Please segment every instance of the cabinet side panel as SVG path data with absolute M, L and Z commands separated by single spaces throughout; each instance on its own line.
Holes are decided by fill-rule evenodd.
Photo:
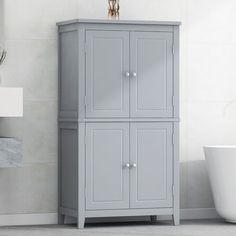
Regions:
M 180 104 L 179 89 L 179 80 L 180 68 L 179 70 L 180 64 L 179 58 L 180 56 L 180 51 L 179 32 L 179 28 L 180 27 L 176 26 L 174 28 L 174 52 L 173 65 L 174 71 L 173 69 L 174 83 L 174 101 L 173 99 L 174 105 L 174 117 L 179 117 L 179 108 Z
M 60 207 L 65 208 L 72 209 L 76 210 L 77 208 L 77 178 L 78 180 L 77 173 L 78 148 L 78 131 L 77 129 L 65 128 L 65 127 L 60 129 L 60 170 L 60 198 L 59 196 L 60 202 Z
M 59 73 L 60 77 L 59 92 L 59 96 L 60 104 L 59 102 L 60 113 L 60 117 L 65 117 L 76 118 L 78 113 L 78 31 L 68 31 L 66 32 L 61 32 L 59 38 Z

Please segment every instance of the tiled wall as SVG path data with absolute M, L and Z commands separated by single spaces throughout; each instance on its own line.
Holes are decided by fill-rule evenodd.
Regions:
M 29 213 L 49 213 L 57 212 L 57 33 L 56 22 L 77 17 L 78 9 L 78 5 L 77 0 L 55 0 L 51 1 L 45 0 L 34 1 L 30 0 L 1 0 L 0 3 L 1 8 L 0 13 L 4 12 L 4 23 L 5 45 L 8 53 L 6 62 L 0 70 L 3 80 L 3 86 L 17 86 L 24 88 L 24 118 L 1 119 L 0 124 L 0 134 L 19 137 L 23 140 L 23 153 L 24 167 L 12 169 L 0 169 L 0 214 Z
M 106 18 L 107 0 L 36 0 L 0 0 L 0 27 L 4 17 L 5 46 L 8 52 L 8 59 L 0 71 L 4 79 L 3 85 L 24 87 L 24 118 L 1 119 L 0 124 L 1 135 L 17 136 L 23 139 L 24 145 L 24 167 L 16 169 L 8 169 L 0 170 L 0 214 L 9 213 L 25 213 L 56 212 L 57 208 L 57 127 L 56 121 L 57 113 L 57 39 L 55 22 L 79 17 L 86 18 Z M 213 203 L 206 170 L 202 148 L 203 144 L 236 144 L 236 35 L 233 24 L 236 20 L 236 4 L 235 0 L 131 0 L 121 0 L 121 19 L 164 20 L 179 20 L 183 22 L 181 29 L 181 172 L 181 207 L 186 208 L 196 208 L 213 207 Z

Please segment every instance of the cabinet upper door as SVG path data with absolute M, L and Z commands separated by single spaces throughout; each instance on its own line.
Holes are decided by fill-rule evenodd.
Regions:
M 172 123 L 132 123 L 130 129 L 130 150 L 131 160 L 130 179 L 131 177 L 130 186 L 130 208 L 147 208 L 170 207 L 172 206 L 172 134 Z
M 86 137 L 87 135 L 86 144 L 86 210 L 105 209 L 123 209 L 129 207 L 129 168 L 125 166 L 129 161 L 129 125 L 122 123 L 90 123 L 86 125 Z
M 130 51 L 131 63 L 130 67 L 131 73 L 130 87 L 131 95 L 131 117 L 169 117 L 173 116 L 173 106 L 172 101 L 173 97 L 173 69 L 172 40 L 172 33 L 168 32 L 132 32 L 130 35 Z
M 106 117 L 129 117 L 129 78 L 125 76 L 129 69 L 129 32 L 117 31 L 87 31 L 86 36 L 87 51 L 86 56 L 86 117 L 95 117 L 99 118 Z

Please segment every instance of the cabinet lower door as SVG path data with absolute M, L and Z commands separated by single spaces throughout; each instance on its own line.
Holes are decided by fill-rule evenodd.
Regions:
M 129 168 L 127 168 L 125 164 L 129 163 L 129 125 L 124 123 L 90 123 L 86 125 L 86 210 L 105 209 L 122 209 L 129 207 Z
M 131 164 L 130 175 L 131 179 L 130 184 L 130 208 L 147 208 L 168 207 L 172 206 L 172 123 L 132 123 L 130 128 L 131 156 Z

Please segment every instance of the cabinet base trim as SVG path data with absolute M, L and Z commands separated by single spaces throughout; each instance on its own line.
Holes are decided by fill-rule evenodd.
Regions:
M 210 219 L 218 219 L 220 218 L 218 214 L 216 212 L 215 208 L 198 208 L 190 209 L 192 208 L 188 209 L 180 209 L 180 219 L 183 220 L 189 220 Z M 142 221 L 149 221 L 150 219 L 150 215 L 134 216 L 124 216 L 118 217 L 120 216 L 114 217 L 89 217 L 86 219 L 86 223 L 94 223 L 115 222 L 121 222 Z M 170 215 L 158 215 L 158 221 L 167 220 L 172 220 L 172 216 Z M 66 220 L 65 224 L 73 224 L 77 223 L 77 219 L 72 217 L 67 217 Z
M 173 213 L 173 208 L 164 208 L 160 209 L 137 209 L 111 210 L 105 210 L 87 211 L 85 213 L 85 217 L 89 218 L 90 217 L 108 217 L 125 216 L 129 216 L 154 215 L 172 215 Z

